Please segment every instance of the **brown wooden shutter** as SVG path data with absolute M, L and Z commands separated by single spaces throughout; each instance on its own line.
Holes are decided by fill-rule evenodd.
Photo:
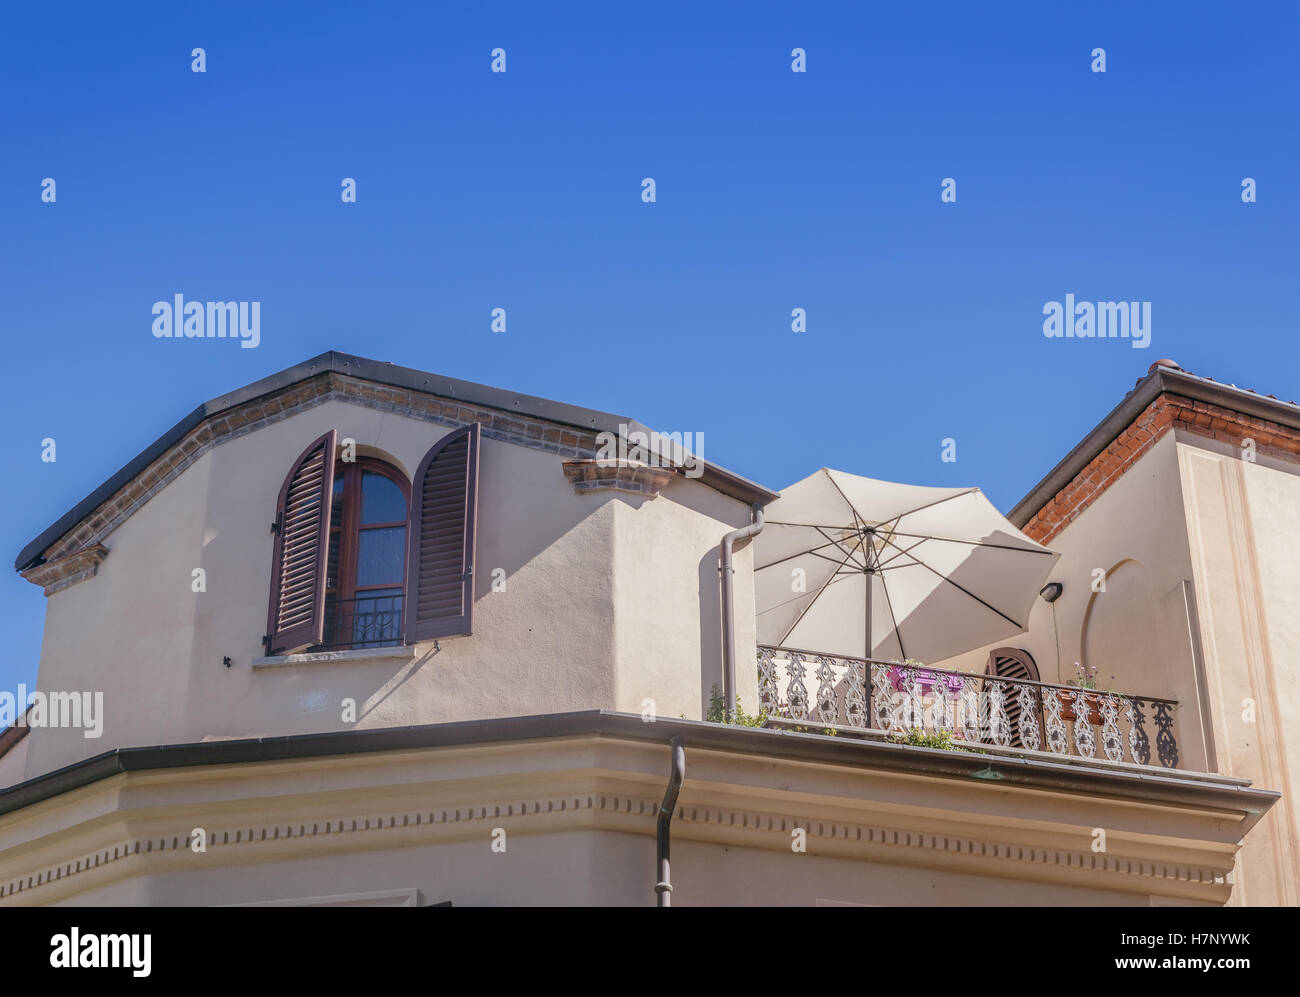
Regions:
M 267 642 L 267 654 L 290 653 L 321 642 L 323 636 L 328 534 L 334 475 L 336 431 L 331 430 L 313 442 L 292 465 L 281 490 L 278 501 Z
M 443 438 L 428 452 L 417 469 L 412 490 L 405 614 L 405 639 L 408 643 L 440 637 L 470 635 L 473 598 L 473 577 L 480 427 L 477 422 Z
M 1013 648 L 997 648 L 990 653 L 986 666 L 986 674 L 992 677 L 1040 681 L 1036 664 L 1029 652 Z M 1024 747 L 1021 740 L 1019 727 L 1022 710 L 1018 696 L 1021 686 L 1009 684 L 1004 706 L 1009 722 L 1012 747 Z M 1042 710 L 1040 706 L 1036 710 L 1039 731 L 1043 731 Z M 1036 703 L 1041 702 L 1041 696 L 1036 696 Z M 985 743 L 991 743 L 991 738 L 985 738 Z

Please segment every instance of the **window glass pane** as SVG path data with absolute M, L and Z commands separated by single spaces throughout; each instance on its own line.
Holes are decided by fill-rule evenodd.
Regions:
M 365 472 L 362 479 L 362 525 L 390 522 L 404 522 L 407 517 L 406 503 L 401 490 L 397 484 L 390 479 L 380 474 Z
M 406 528 L 404 526 L 360 530 L 356 582 L 358 587 L 386 584 L 401 584 L 403 580 Z
M 331 507 L 331 528 L 336 529 L 340 528 L 343 516 L 344 496 L 344 479 L 342 471 L 338 471 L 334 480 Z
M 333 529 L 329 534 L 326 579 L 326 586 L 327 592 L 337 590 L 339 586 L 339 566 L 341 550 L 341 532 Z

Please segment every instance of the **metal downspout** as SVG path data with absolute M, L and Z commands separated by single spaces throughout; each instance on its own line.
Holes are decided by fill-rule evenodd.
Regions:
M 764 524 L 762 506 L 756 502 L 752 507 L 752 521 L 750 525 L 726 534 L 722 540 L 720 561 L 723 670 L 726 721 L 735 717 L 736 705 L 733 569 L 732 564 L 733 546 L 736 541 L 755 536 L 762 531 Z
M 671 763 L 670 778 L 657 818 L 657 868 L 658 880 L 655 886 L 658 907 L 671 907 L 671 895 L 672 891 L 669 855 L 670 849 L 670 827 L 685 772 L 685 756 L 683 739 L 679 736 L 672 739 L 671 746 Z

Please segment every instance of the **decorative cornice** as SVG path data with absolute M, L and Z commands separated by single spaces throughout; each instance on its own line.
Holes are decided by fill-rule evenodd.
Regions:
M 677 475 L 676 469 L 653 466 L 639 461 L 611 459 L 596 459 L 584 458 L 563 460 L 563 473 L 579 494 L 607 490 L 621 491 L 652 498 L 657 497 L 662 488 Z
M 21 571 L 22 577 L 36 585 L 43 586 L 45 595 L 47 596 L 95 575 L 99 563 L 107 557 L 109 551 L 103 544 L 95 542 L 77 550 L 58 554 L 53 558 Z
M 484 837 L 499 825 L 512 834 L 599 828 L 653 836 L 659 800 L 636 794 L 586 793 L 395 812 L 203 828 L 205 852 L 192 851 L 193 825 L 178 833 L 130 837 L 0 883 L 0 902 L 37 904 L 52 900 L 51 888 L 116 863 L 136 858 L 145 866 L 111 876 L 143 875 L 179 867 L 167 857 L 205 866 L 235 862 L 297 857 L 302 843 L 311 841 L 313 849 L 348 852 L 433 844 Z M 922 867 L 955 867 L 971 873 L 1012 879 L 1049 878 L 1097 889 L 1144 893 L 1163 893 L 1226 902 L 1230 891 L 1231 854 L 1218 866 L 1157 860 L 1134 855 L 1097 853 L 1087 849 L 1035 845 L 970 834 L 826 819 L 814 814 L 684 803 L 674 811 L 674 839 L 729 843 L 772 851 L 789 852 L 793 831 L 803 830 L 807 854 Z M 73 896 L 81 887 L 56 891 Z

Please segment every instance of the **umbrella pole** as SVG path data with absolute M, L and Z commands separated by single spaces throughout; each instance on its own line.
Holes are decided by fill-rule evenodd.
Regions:
M 865 618 L 864 657 L 868 659 L 872 659 L 872 600 L 873 580 L 875 572 L 874 555 L 874 530 L 870 529 L 864 531 L 863 551 L 865 568 L 865 599 L 864 614 Z
M 866 588 L 864 613 L 865 617 L 865 636 L 864 640 L 865 646 L 864 657 L 868 659 L 872 658 L 872 594 L 874 569 L 868 567 L 865 571 Z

